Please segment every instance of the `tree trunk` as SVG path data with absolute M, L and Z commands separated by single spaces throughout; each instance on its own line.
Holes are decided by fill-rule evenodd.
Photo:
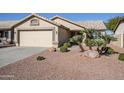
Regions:
M 92 47 L 89 47 L 90 50 L 92 50 Z
M 101 53 L 101 52 L 98 46 L 97 49 L 97 50 L 100 55 Z
M 81 50 L 81 52 L 84 52 L 84 48 L 83 47 L 81 44 L 81 43 L 78 42 L 79 47 Z

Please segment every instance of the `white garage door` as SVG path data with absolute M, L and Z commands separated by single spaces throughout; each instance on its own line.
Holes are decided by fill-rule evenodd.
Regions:
M 52 47 L 52 31 L 20 31 L 20 46 L 35 47 Z

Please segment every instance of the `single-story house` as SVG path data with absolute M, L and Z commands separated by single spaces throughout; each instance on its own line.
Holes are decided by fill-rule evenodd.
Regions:
M 115 27 L 114 31 L 114 35 L 117 39 L 117 41 L 112 42 L 113 45 L 118 46 L 122 48 L 124 48 L 124 18 L 120 20 L 119 20 L 116 26 Z
M 0 38 L 6 38 L 8 42 L 9 41 L 14 42 L 16 46 L 34 47 L 57 47 L 62 43 L 68 41 L 69 38 L 73 35 L 77 33 L 85 28 L 95 29 L 99 31 L 104 32 L 106 29 L 106 27 L 103 21 L 86 22 L 73 22 L 67 19 L 63 18 L 59 16 L 55 16 L 49 20 L 49 19 L 42 17 L 36 14 L 30 14 L 30 15 L 20 20 L 14 21 L 0 21 Z

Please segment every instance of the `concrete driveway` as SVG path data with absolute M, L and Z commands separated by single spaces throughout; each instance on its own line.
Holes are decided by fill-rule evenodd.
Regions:
M 17 61 L 25 58 L 38 53 L 43 51 L 47 49 L 48 48 L 34 47 L 10 47 L 8 48 L 0 48 L 0 67 L 13 63 Z

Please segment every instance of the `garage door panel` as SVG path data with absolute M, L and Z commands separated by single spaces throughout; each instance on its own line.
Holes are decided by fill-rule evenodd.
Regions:
M 34 47 L 32 46 L 37 47 L 52 47 L 52 31 L 20 31 L 20 46 L 29 46 Z

